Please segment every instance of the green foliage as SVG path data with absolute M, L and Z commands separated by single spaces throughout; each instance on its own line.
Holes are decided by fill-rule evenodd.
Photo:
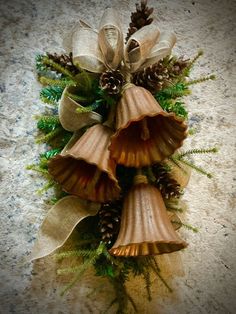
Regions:
M 182 226 L 189 230 L 194 231 L 192 232 L 197 233 L 199 231 L 198 228 L 197 228 L 185 223 L 183 223 L 179 221 L 172 220 L 171 222 L 176 224 L 182 227 Z
M 216 78 L 216 76 L 214 75 L 208 75 L 210 76 L 201 77 L 197 79 L 191 80 L 185 83 L 186 86 L 192 85 L 205 82 L 206 81 L 211 80 L 215 80 Z
M 43 132 L 47 134 L 48 133 L 55 130 L 56 129 L 61 125 L 59 119 L 60 118 L 56 115 L 52 115 L 46 116 L 48 115 L 44 115 L 40 117 L 39 116 L 37 123 L 38 130 L 39 129 L 43 131 Z
M 162 90 L 158 92 L 155 96 L 155 97 L 159 102 L 167 100 L 174 99 L 187 95 L 191 92 L 190 91 L 186 85 L 185 83 L 177 83 Z
M 64 88 L 67 86 L 76 86 L 76 82 L 73 80 L 67 78 L 55 79 L 44 76 L 39 76 L 38 79 L 41 84 L 47 86 L 47 85 L 51 85 L 59 87 Z
M 42 158 L 46 158 L 44 159 L 48 160 L 61 152 L 61 148 L 54 148 L 56 149 L 52 149 L 48 151 L 47 151 L 44 153 L 40 154 L 41 159 Z
M 184 119 L 187 119 L 188 115 L 188 113 L 184 106 L 185 105 L 181 102 L 180 101 L 174 102 L 170 100 L 166 100 L 164 101 L 162 100 L 158 102 L 161 105 L 162 109 L 166 111 L 167 112 L 172 112 L 176 114 L 176 116 L 180 117 Z
M 40 98 L 43 102 L 51 104 L 54 104 L 58 102 L 61 97 L 63 92 L 63 88 L 59 86 L 48 86 L 43 88 L 40 93 Z
M 218 152 L 218 149 L 215 147 L 207 149 L 204 148 L 200 149 L 193 149 L 182 152 L 178 154 L 176 154 L 174 155 L 175 159 L 180 160 L 184 157 L 187 156 L 198 154 L 216 153 Z

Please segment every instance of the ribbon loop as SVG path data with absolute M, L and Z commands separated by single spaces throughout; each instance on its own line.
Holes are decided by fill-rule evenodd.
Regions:
M 109 7 L 104 13 L 101 20 L 99 28 L 99 33 L 98 37 L 99 41 L 99 45 L 103 55 L 106 66 L 114 70 L 118 67 L 120 63 L 123 58 L 123 36 L 121 28 L 119 21 L 119 18 L 115 10 Z
M 68 98 L 67 93 L 74 87 L 66 87 L 63 93 L 59 103 L 59 119 L 62 125 L 65 130 L 73 132 L 78 130 L 84 127 L 85 126 L 90 126 L 97 123 L 101 123 L 102 119 L 101 115 L 95 112 L 91 111 L 92 112 L 86 112 L 78 113 L 77 114 L 76 109 L 81 108 L 85 108 L 79 104 L 69 97 Z

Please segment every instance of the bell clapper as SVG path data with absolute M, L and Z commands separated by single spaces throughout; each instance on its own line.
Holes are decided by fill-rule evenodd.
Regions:
M 141 139 L 145 141 L 149 139 L 150 138 L 150 134 L 147 123 L 147 118 L 144 118 L 141 122 Z

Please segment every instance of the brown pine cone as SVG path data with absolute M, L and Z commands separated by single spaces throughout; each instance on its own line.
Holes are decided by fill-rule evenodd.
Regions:
M 141 2 L 140 4 L 136 3 L 136 12 L 131 13 L 131 20 L 126 38 L 126 42 L 128 41 L 129 37 L 133 34 L 138 30 L 144 26 L 151 24 L 153 20 L 150 16 L 153 12 L 154 9 L 152 8 L 148 8 L 147 4 L 147 0 L 141 0 Z
M 103 204 L 100 209 L 98 214 L 99 216 L 99 229 L 102 239 L 102 241 L 108 245 L 109 246 L 111 246 L 116 239 L 117 236 L 119 231 L 120 225 L 121 208 L 122 204 L 121 201 L 117 201 L 112 203 L 111 202 Z
M 168 85 L 169 81 L 169 73 L 168 68 L 162 60 L 158 62 L 158 63 L 148 67 L 139 72 L 135 73 L 133 80 L 133 83 L 136 85 L 141 86 L 154 93 L 162 89 Z
M 156 180 L 155 180 L 154 184 L 160 191 L 162 195 L 165 199 L 175 198 L 179 198 L 182 194 L 182 191 L 180 186 L 177 181 L 171 178 L 169 174 L 169 172 L 165 165 L 158 163 L 152 167 L 152 169 L 153 173 Z
M 74 66 L 72 58 L 72 53 L 68 54 L 70 55 L 62 54 L 60 55 L 56 53 L 53 54 L 47 53 L 48 58 L 64 67 L 65 68 L 70 71 L 74 74 L 80 73 L 79 72 L 79 70 Z
M 183 72 L 189 65 L 190 61 L 189 59 L 184 60 L 183 57 L 181 57 L 177 59 L 173 58 L 169 59 L 167 67 L 168 67 L 168 72 L 170 77 L 172 78 L 180 76 Z
M 181 57 L 177 59 L 173 58 L 166 57 L 158 62 L 158 63 L 148 67 L 139 72 L 134 75 L 133 81 L 135 85 L 141 86 L 147 89 L 153 93 L 155 93 L 168 86 L 178 77 L 179 77 L 188 66 L 189 64 L 189 60 L 185 60 Z
M 110 70 L 105 71 L 100 77 L 100 85 L 101 89 L 105 90 L 108 94 L 119 94 L 124 83 L 124 78 L 122 74 L 119 70 L 112 71 Z

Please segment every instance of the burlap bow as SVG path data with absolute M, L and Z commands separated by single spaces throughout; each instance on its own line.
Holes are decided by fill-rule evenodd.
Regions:
M 153 24 L 145 26 L 133 34 L 129 39 L 126 45 L 124 45 L 123 35 L 120 24 L 120 19 L 117 13 L 114 9 L 109 8 L 105 10 L 100 22 L 99 29 L 97 30 L 92 29 L 89 25 L 81 21 L 75 28 L 72 35 L 71 48 L 73 55 L 73 62 L 81 68 L 96 73 L 102 73 L 106 68 L 114 70 L 120 66 L 124 66 L 132 73 L 136 72 L 159 61 L 164 57 L 171 54 L 171 50 L 176 42 L 176 35 L 172 32 L 165 32 L 161 33 L 157 26 L 153 25 Z

